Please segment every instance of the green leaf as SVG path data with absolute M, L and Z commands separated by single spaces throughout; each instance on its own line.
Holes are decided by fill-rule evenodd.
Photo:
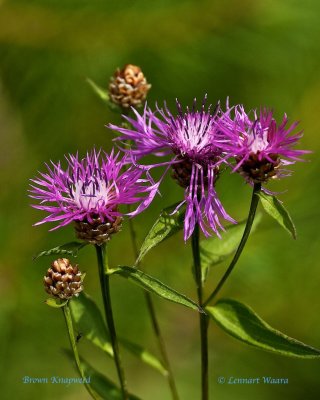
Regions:
M 70 256 L 77 257 L 78 253 L 81 249 L 87 245 L 87 243 L 83 242 L 77 242 L 73 241 L 75 242 L 70 242 L 60 246 L 58 246 L 49 250 L 43 251 L 39 253 L 35 256 L 34 255 L 33 260 L 35 260 L 41 257 L 45 256 L 60 255 L 64 256 L 66 255 Z
M 262 205 L 266 212 L 272 217 L 287 231 L 291 234 L 294 239 L 296 239 L 296 229 L 292 220 L 288 212 L 281 202 L 274 196 L 261 192 L 257 195 L 259 195 Z
M 113 351 L 108 332 L 99 308 L 90 296 L 83 292 L 76 298 L 72 298 L 69 305 L 74 322 L 79 333 L 80 333 L 94 344 L 105 351 L 109 356 L 113 357 Z
M 102 396 L 102 399 L 109 400 L 122 400 L 123 398 L 122 394 L 119 388 L 108 378 L 104 375 L 97 371 L 89 364 L 84 360 L 82 358 L 81 362 L 84 372 L 86 376 L 90 376 L 91 386 L 98 394 Z M 136 396 L 129 393 L 128 398 L 130 400 L 141 400 Z
M 203 313 L 203 310 L 193 301 L 184 295 L 179 293 L 175 290 L 169 287 L 157 279 L 135 268 L 126 266 L 122 266 L 113 270 L 113 273 L 117 274 L 131 281 L 142 288 L 163 298 L 176 303 L 181 304 L 185 306 Z
M 179 203 L 173 205 L 162 210 L 159 217 L 154 224 L 147 235 L 141 247 L 139 255 L 135 265 L 137 265 L 152 248 L 159 244 L 173 235 L 182 229 L 184 224 L 185 209 L 186 208 L 182 206 L 174 215 L 169 215 L 175 210 Z
M 86 79 L 86 80 L 89 85 L 90 85 L 94 92 L 100 99 L 106 102 L 109 101 L 108 91 L 102 88 L 98 85 L 92 80 L 89 78 Z
M 111 380 L 101 373 L 96 370 L 88 363 L 81 357 L 80 360 L 84 375 L 88 380 L 87 382 L 96 393 L 101 396 L 101 400 L 122 400 L 122 394 L 120 390 Z M 70 360 L 73 360 L 73 353 L 69 350 L 65 350 L 66 354 Z M 131 394 L 128 395 L 129 400 L 140 400 L 138 397 Z
M 230 225 L 226 227 L 226 231 L 222 233 L 222 238 L 220 239 L 215 235 L 208 238 L 200 242 L 200 251 L 202 270 L 202 281 L 205 281 L 210 268 L 222 262 L 235 252 L 240 242 L 246 224 L 246 220 L 244 220 L 235 225 Z M 251 234 L 255 230 L 261 220 L 261 214 L 256 214 L 254 222 L 251 230 Z
M 78 298 L 73 298 L 70 302 L 70 307 L 73 319 L 77 328 L 78 332 L 82 334 L 85 338 L 89 340 L 95 345 L 107 353 L 111 357 L 113 357 L 113 351 L 109 335 L 101 313 L 96 304 L 90 296 L 82 292 Z M 119 337 L 118 339 L 121 345 L 137 357 L 143 362 L 158 371 L 165 376 L 167 375 L 167 371 L 158 358 L 139 345 Z
M 68 300 L 62 301 L 60 299 L 56 298 L 49 298 L 44 302 L 49 306 L 55 308 L 61 308 L 65 306 L 68 302 Z
M 292 357 L 308 359 L 320 357 L 320 350 L 307 345 L 280 332 L 271 327 L 258 316 L 251 308 L 244 304 L 232 299 L 221 299 L 212 307 L 205 307 L 208 313 L 222 329 L 235 338 L 252 346 L 258 349 L 273 352 L 282 355 Z
M 106 103 L 113 112 L 121 113 L 123 112 L 122 108 L 118 106 L 110 100 L 108 93 L 109 92 L 98 85 L 92 80 L 89 78 L 86 79 L 86 80 L 93 90 L 96 95 L 105 103 Z
M 120 337 L 118 339 L 121 345 L 137 357 L 146 364 L 152 367 L 157 370 L 164 376 L 168 376 L 168 372 L 159 359 L 154 356 L 154 355 L 147 351 L 141 346 L 125 339 Z

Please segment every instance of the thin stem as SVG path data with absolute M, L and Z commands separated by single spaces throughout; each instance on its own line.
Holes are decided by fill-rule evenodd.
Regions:
M 219 282 L 215 289 L 204 303 L 203 305 L 205 306 L 214 299 L 221 289 L 223 285 L 229 276 L 236 265 L 243 250 L 245 246 L 251 230 L 254 220 L 256 212 L 257 207 L 259 202 L 259 197 L 258 195 L 261 190 L 261 183 L 255 183 L 254 185 L 249 212 L 244 232 L 236 252 L 227 270 Z
M 154 333 L 157 339 L 158 345 L 159 350 L 162 357 L 163 364 L 167 371 L 167 378 L 171 394 L 173 400 L 179 400 L 179 397 L 173 373 L 169 359 L 165 343 L 156 314 L 152 298 L 149 292 L 144 291 L 145 300 L 147 305 L 148 312 L 150 317 Z M 137 242 L 136 233 L 133 222 L 131 218 L 129 218 L 129 226 L 131 241 L 134 253 L 135 259 L 138 260 L 139 252 Z M 130 205 L 127 205 L 128 213 L 130 212 Z M 126 115 L 130 115 L 130 108 L 126 114 Z M 126 127 L 126 121 L 121 124 Z M 130 144 L 128 139 L 125 143 Z
M 133 249 L 135 259 L 137 260 L 139 255 L 139 251 L 138 249 L 136 232 L 134 228 L 134 226 L 132 218 L 128 218 L 129 230 L 130 232 L 131 242 Z M 131 210 L 130 205 L 127 206 L 128 212 L 128 214 Z
M 175 381 L 171 366 L 166 348 L 164 339 L 162 335 L 160 327 L 156 314 L 152 298 L 149 292 L 144 291 L 145 300 L 146 302 L 154 333 L 157 339 L 158 345 L 159 350 L 162 357 L 163 364 L 167 371 L 167 378 L 173 400 L 179 400 L 179 396 L 177 390 Z M 138 259 L 139 252 L 137 243 L 136 234 L 133 222 L 131 218 L 129 218 L 129 227 L 132 245 L 134 253 L 135 259 Z M 130 207 L 128 204 L 128 212 L 130 212 Z
M 145 292 L 145 298 L 147 305 L 152 324 L 152 326 L 158 342 L 158 346 L 162 357 L 163 363 L 167 371 L 167 378 L 173 400 L 179 400 L 179 397 L 176 386 L 175 381 L 171 367 L 165 344 L 160 328 L 156 315 L 152 299 L 150 293 Z
M 106 252 L 106 243 L 100 246 L 95 244 L 97 255 L 98 263 L 100 280 L 101 288 L 106 319 L 110 335 L 114 356 L 116 367 L 121 388 L 122 396 L 123 400 L 128 400 L 128 395 L 125 378 L 120 356 L 119 347 L 115 327 L 111 303 L 110 288 L 108 270 L 109 268 L 107 263 Z
M 98 400 L 101 398 L 93 391 L 91 387 L 87 382 L 87 377 L 85 377 L 82 366 L 81 365 L 80 359 L 77 348 L 73 325 L 70 310 L 69 308 L 68 303 L 62 307 L 63 312 L 67 328 L 69 338 L 74 357 L 77 368 L 85 386 L 87 390 L 93 399 Z
M 208 400 L 209 396 L 208 371 L 209 366 L 208 363 L 208 318 L 206 314 L 200 313 L 199 314 L 200 329 L 201 345 L 201 374 L 202 400 Z M 192 248 L 194 264 L 195 280 L 196 280 L 197 288 L 198 302 L 200 307 L 204 306 L 203 305 L 203 291 L 202 276 L 200 255 L 199 242 L 199 226 L 200 225 L 196 224 L 194 231 L 192 235 Z

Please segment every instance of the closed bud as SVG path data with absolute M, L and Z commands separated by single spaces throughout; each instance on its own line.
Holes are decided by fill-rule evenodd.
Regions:
M 127 64 L 121 69 L 117 69 L 114 75 L 111 79 L 109 86 L 109 96 L 111 101 L 116 104 L 125 109 L 127 109 L 131 106 L 137 107 L 142 105 L 146 98 L 148 92 L 151 87 L 151 85 L 147 83 L 147 81 L 143 73 L 139 67 L 131 64 Z
M 69 299 L 74 296 L 78 296 L 83 289 L 81 274 L 79 270 L 77 265 L 72 266 L 69 260 L 65 258 L 61 258 L 53 261 L 44 278 L 44 284 L 46 292 L 56 297 L 63 299 Z

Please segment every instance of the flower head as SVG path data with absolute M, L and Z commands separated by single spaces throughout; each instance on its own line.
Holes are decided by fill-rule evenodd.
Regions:
M 196 100 L 194 101 L 192 109 L 187 108 L 185 113 L 177 100 L 177 115 L 172 114 L 166 106 L 162 109 L 157 108 L 156 113 L 146 106 L 141 116 L 134 108 L 135 118 L 123 116 L 131 124 L 132 128 L 127 128 L 111 125 L 109 126 L 122 134 L 117 140 L 130 140 L 134 143 L 131 152 L 139 158 L 148 154 L 159 156 L 171 155 L 171 159 L 167 164 L 172 165 L 173 176 L 185 190 L 185 198 L 181 205 L 186 202 L 186 212 L 184 228 L 185 241 L 189 238 L 197 222 L 206 236 L 210 235 L 210 230 L 219 235 L 219 229 L 223 229 L 218 217 L 221 217 L 231 222 L 235 222 L 225 211 L 217 196 L 214 186 L 218 175 L 219 170 L 217 165 L 222 154 L 220 148 L 216 146 L 216 137 L 219 133 L 216 125 L 216 121 L 219 108 L 211 112 L 211 105 L 206 109 L 206 96 L 200 110 L 196 110 Z M 165 164 L 158 163 L 153 166 Z
M 102 224 L 107 224 L 100 234 L 106 233 L 107 227 L 117 230 L 113 225 L 118 223 L 122 214 L 119 210 L 119 205 L 140 203 L 137 209 L 130 215 L 134 215 L 146 209 L 157 192 L 159 184 L 153 182 L 149 174 L 145 173 L 144 169 L 129 162 L 127 156 L 121 158 L 119 153 L 115 155 L 113 150 L 110 154 L 100 151 L 93 150 L 80 160 L 77 154 L 66 157 L 67 168 L 63 169 L 60 162 L 47 165 L 47 173 L 40 173 L 40 177 L 32 180 L 30 197 L 41 201 L 32 207 L 48 212 L 49 215 L 34 225 L 38 225 L 47 222 L 55 222 L 59 224 L 51 230 L 61 227 L 73 222 L 86 224 L 97 229 Z
M 241 173 L 249 183 L 261 183 L 266 182 L 271 178 L 280 178 L 288 175 L 291 173 L 281 167 L 303 160 L 299 157 L 308 152 L 304 150 L 298 150 L 293 148 L 302 136 L 302 132 L 292 134 L 299 122 L 295 122 L 287 127 L 288 119 L 285 114 L 282 121 L 279 125 L 273 117 L 273 111 L 266 109 L 261 109 L 259 115 L 256 110 L 252 111 L 253 119 L 248 115 L 240 104 L 234 108 L 234 117 L 231 116 L 232 109 L 230 109 L 218 120 L 218 125 L 223 135 L 223 139 L 218 145 L 225 153 L 227 157 L 234 157 L 236 164 L 233 170 Z
M 152 86 L 146 82 L 147 81 L 140 67 L 130 64 L 126 64 L 121 70 L 117 69 L 114 75 L 111 79 L 109 86 L 109 95 L 112 102 L 118 105 L 124 109 L 127 109 L 131 106 L 141 106 L 145 100 L 148 92 Z

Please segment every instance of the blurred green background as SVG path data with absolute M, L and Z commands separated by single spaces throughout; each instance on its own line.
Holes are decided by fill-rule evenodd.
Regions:
M 320 79 L 320 3 L 316 0 L 267 0 L 191 1 L 165 0 L 152 2 L 144 0 L 101 1 L 67 0 L 0 0 L 0 123 L 1 151 L 0 164 L 1 184 L 0 233 L 1 237 L 0 320 L 0 363 L 1 399 L 87 399 L 88 395 L 81 385 L 22 384 L 22 377 L 77 376 L 72 366 L 61 351 L 68 343 L 61 311 L 46 307 L 42 278 L 51 260 L 42 259 L 34 263 L 31 258 L 36 252 L 73 240 L 72 227 L 48 233 L 49 226 L 31 227 L 41 216 L 39 212 L 30 208 L 27 194 L 28 182 L 46 161 L 62 159 L 65 153 L 78 151 L 83 154 L 94 145 L 110 150 L 112 133 L 103 126 L 107 123 L 120 121 L 95 96 L 85 81 L 88 76 L 105 88 L 115 68 L 129 62 L 140 65 L 152 86 L 149 103 L 166 99 L 171 106 L 177 96 L 185 105 L 207 93 L 212 103 L 230 96 L 231 103 L 243 102 L 247 108 L 263 105 L 273 107 L 278 118 L 285 110 L 292 120 L 299 119 L 305 132 L 300 148 L 313 150 L 308 163 L 294 165 L 295 175 L 272 186 L 277 191 L 289 190 L 281 195 L 297 226 L 298 238 L 295 242 L 274 222 L 265 216 L 258 230 L 250 240 L 237 268 L 221 293 L 247 303 L 274 327 L 309 344 L 320 347 L 319 213 Z M 318 399 L 320 390 L 320 363 L 315 360 L 306 361 L 285 358 L 251 349 L 226 336 L 218 327 L 210 325 L 210 379 L 212 398 L 221 400 Z M 198 400 L 200 371 L 197 314 L 182 307 L 155 299 L 182 400 Z M 157 352 L 141 291 L 115 277 L 112 288 L 118 332 Z M 146 259 L 147 271 L 195 299 L 195 291 L 190 269 L 191 246 L 183 242 L 181 233 L 150 253 Z M 130 389 L 147 400 L 170 399 L 165 379 L 124 351 L 123 357 Z M 218 184 L 218 191 L 229 213 L 237 219 L 245 218 L 250 199 L 250 191 L 239 176 L 227 174 Z M 157 199 L 147 212 L 136 219 L 139 241 L 143 238 L 161 209 L 179 200 L 184 193 L 168 179 L 163 186 L 163 197 Z M 127 225 L 110 243 L 111 262 L 131 265 L 133 258 Z M 94 250 L 84 249 L 77 260 L 87 273 L 86 290 L 100 303 Z M 289 378 L 289 385 L 217 385 L 218 376 L 254 377 L 267 376 Z M 115 378 L 114 365 L 82 339 L 80 351 L 110 377 Z M 208 287 L 213 286 L 225 269 L 223 263 L 210 272 Z

